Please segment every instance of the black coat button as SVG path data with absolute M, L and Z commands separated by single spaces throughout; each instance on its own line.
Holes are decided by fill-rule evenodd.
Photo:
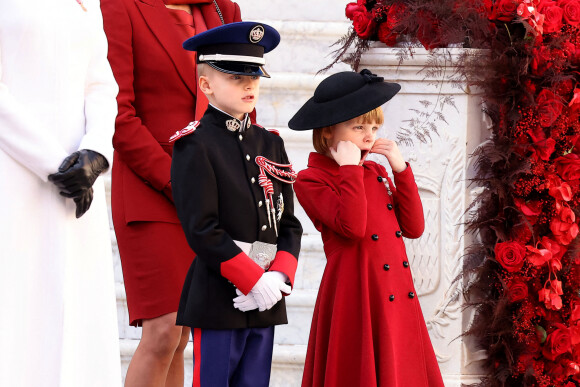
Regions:
M 408 295 L 409 298 L 414 298 L 415 296 L 414 292 L 409 292 Z
M 371 237 L 373 241 L 377 241 L 379 238 L 380 237 L 376 234 L 373 234 Z
M 402 236 L 402 232 L 400 231 L 396 231 L 395 235 L 396 235 L 397 238 L 400 238 Z
M 392 210 L 393 209 L 393 205 L 390 203 L 388 203 L 387 206 L 388 210 Z
M 383 177 L 379 176 L 377 178 L 378 182 L 383 182 Z
M 383 267 L 385 271 L 388 271 L 390 268 L 391 267 L 387 264 L 383 264 L 385 265 Z
M 389 301 L 392 301 L 390 302 L 394 301 L 395 297 L 394 295 L 390 295 L 389 297 Z
M 403 261 L 403 266 L 406 268 L 410 267 L 409 266 L 409 262 L 407 261 Z

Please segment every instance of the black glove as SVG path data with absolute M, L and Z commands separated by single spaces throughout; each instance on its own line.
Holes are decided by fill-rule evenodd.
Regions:
M 92 187 L 87 190 L 84 190 L 82 194 L 78 196 L 73 199 L 76 205 L 76 218 L 80 218 L 83 214 L 87 212 L 92 202 L 93 198 L 93 189 Z
M 90 150 L 83 149 L 75 152 L 65 158 L 60 167 L 58 172 L 48 176 L 49 181 L 53 182 L 60 190 L 60 194 L 69 198 L 75 198 L 81 196 L 83 192 L 91 188 L 93 184 L 99 175 L 107 170 L 109 166 L 107 161 L 104 156 L 97 152 Z

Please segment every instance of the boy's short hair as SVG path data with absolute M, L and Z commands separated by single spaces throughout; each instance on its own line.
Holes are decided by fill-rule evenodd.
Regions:
M 328 126 L 327 127 L 317 128 L 313 130 L 313 145 L 316 152 L 323 154 L 328 154 L 329 148 L 327 140 L 325 136 L 326 134 L 330 134 L 334 129 L 336 125 Z M 380 106 L 356 118 L 362 119 L 362 123 L 366 124 L 371 122 L 375 122 L 379 125 L 382 125 L 384 122 L 384 114 L 382 109 Z
M 210 67 L 206 64 L 202 62 L 203 63 L 197 63 L 197 78 L 201 77 L 202 76 L 208 76 L 208 74 Z

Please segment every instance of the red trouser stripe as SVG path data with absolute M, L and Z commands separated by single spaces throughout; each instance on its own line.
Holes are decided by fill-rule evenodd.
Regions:
M 200 379 L 201 361 L 201 328 L 193 328 L 193 345 L 194 357 L 193 378 L 193 382 L 192 387 L 201 387 Z

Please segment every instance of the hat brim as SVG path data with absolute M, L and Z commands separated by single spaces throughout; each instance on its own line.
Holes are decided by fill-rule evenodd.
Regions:
M 288 126 L 294 130 L 306 130 L 325 127 L 344 122 L 362 115 L 382 105 L 387 102 L 400 91 L 401 87 L 398 83 L 376 82 L 374 83 L 369 83 L 352 93 L 347 94 L 339 98 L 323 102 L 316 102 L 313 96 L 308 100 L 289 121 Z
M 212 61 L 202 62 L 207 64 L 216 70 L 224 73 L 240 75 L 249 76 L 258 76 L 263 77 L 270 78 L 270 76 L 266 71 L 264 67 L 253 63 L 234 62 Z

